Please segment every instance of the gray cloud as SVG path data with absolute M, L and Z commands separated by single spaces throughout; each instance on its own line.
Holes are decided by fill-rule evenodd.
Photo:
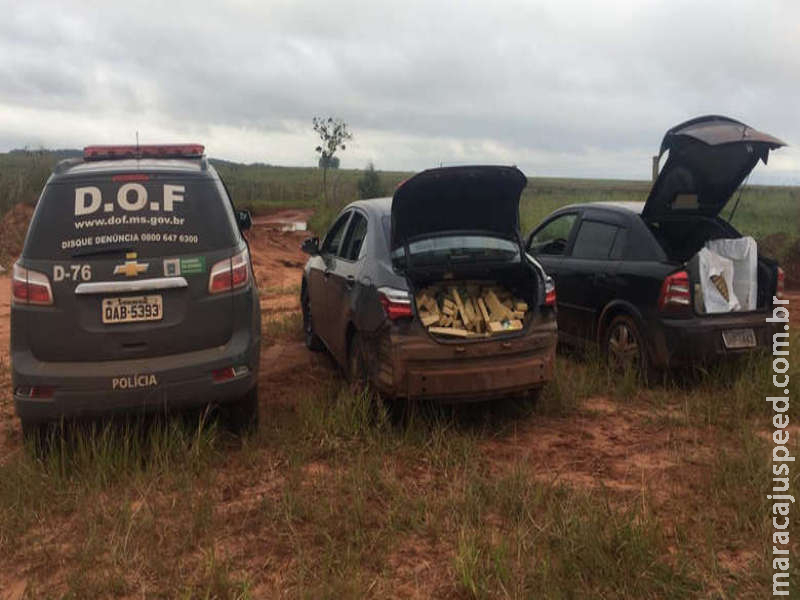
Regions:
M 800 124 L 794 110 L 800 94 L 800 6 L 790 1 L 697 4 L 680 0 L 657 2 L 479 2 L 342 2 L 128 3 L 89 2 L 48 4 L 33 2 L 5 7 L 10 17 L 0 28 L 0 150 L 21 144 L 68 145 L 114 141 L 138 128 L 149 140 L 202 136 L 213 155 L 283 164 L 311 164 L 314 159 L 310 116 L 334 114 L 348 121 L 357 138 L 342 158 L 344 166 L 359 167 L 372 158 L 380 168 L 418 169 L 442 162 L 513 162 L 537 174 L 645 178 L 664 129 L 686 118 L 712 112 L 732 115 L 791 142 L 800 139 Z M 800 155 L 792 148 L 778 153 L 762 177 L 800 184 Z

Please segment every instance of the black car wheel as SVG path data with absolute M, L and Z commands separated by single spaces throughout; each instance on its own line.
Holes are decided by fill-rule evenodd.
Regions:
M 324 350 L 324 345 L 318 335 L 314 332 L 312 316 L 310 306 L 310 302 L 308 297 L 308 293 L 304 288 L 301 300 L 305 343 L 308 349 L 316 352 Z
M 610 366 L 617 372 L 623 372 L 631 370 L 638 374 L 647 384 L 655 379 L 656 374 L 650 363 L 649 356 L 641 333 L 633 318 L 627 315 L 620 315 L 613 319 L 606 330 L 604 338 L 604 349 Z

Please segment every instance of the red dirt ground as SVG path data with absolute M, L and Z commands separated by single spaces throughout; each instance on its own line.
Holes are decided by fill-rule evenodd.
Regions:
M 647 489 L 647 501 L 667 515 L 689 498 L 714 450 L 694 428 L 659 422 L 652 413 L 642 414 L 641 409 L 599 395 L 585 401 L 577 412 L 566 417 L 545 417 L 523 420 L 513 434 L 484 441 L 483 446 L 493 465 L 500 471 L 520 461 L 529 467 L 534 477 L 546 482 L 559 482 L 585 489 L 607 488 L 628 497 Z M 308 232 L 280 230 L 287 222 L 306 221 L 311 211 L 283 211 L 257 219 L 248 235 L 256 277 L 261 293 L 261 307 L 266 329 L 271 319 L 299 312 L 299 288 L 302 268 L 307 257 L 298 248 Z M 261 357 L 261 405 L 295 402 L 299 383 L 336 377 L 332 361 L 323 353 L 309 353 L 301 341 L 266 340 Z M 437 550 L 418 545 L 418 540 L 410 540 L 390 566 L 400 573 L 400 578 L 415 583 L 436 572 L 427 561 Z M 6 461 L 22 449 L 19 423 L 13 413 L 9 389 L 0 390 L 0 461 Z M 0 381 L 7 383 L 10 283 L 7 273 L 0 278 Z M 238 514 L 244 510 L 242 505 L 259 502 L 260 493 L 280 485 L 271 480 L 266 488 L 250 487 L 243 498 L 220 498 L 218 511 Z M 794 313 L 800 312 L 800 291 L 787 293 Z M 309 465 L 309 477 L 318 476 L 319 468 Z M 737 561 L 736 557 L 719 556 L 720 560 Z

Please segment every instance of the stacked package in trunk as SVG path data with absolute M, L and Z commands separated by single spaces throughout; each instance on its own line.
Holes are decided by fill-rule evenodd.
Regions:
M 466 338 L 487 337 L 522 329 L 525 315 L 529 309 L 526 302 L 513 296 L 511 292 L 502 286 L 470 283 L 462 284 L 451 284 L 443 283 L 429 286 L 419 291 L 415 296 L 418 315 L 422 323 L 432 334 L 445 336 Z

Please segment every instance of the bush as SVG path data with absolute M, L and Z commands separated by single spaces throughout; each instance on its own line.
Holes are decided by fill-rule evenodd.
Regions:
M 370 162 L 362 177 L 358 180 L 358 186 L 359 198 L 363 199 L 381 197 L 385 195 L 385 191 L 378 172 L 374 169 L 374 164 Z

